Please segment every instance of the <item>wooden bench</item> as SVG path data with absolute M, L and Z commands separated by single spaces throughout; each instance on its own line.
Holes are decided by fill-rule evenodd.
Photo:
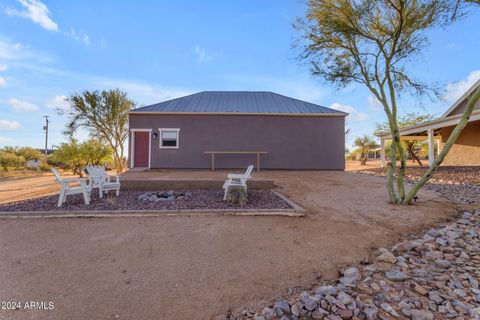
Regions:
M 203 153 L 207 154 L 211 154 L 211 170 L 215 172 L 215 154 L 256 154 L 256 163 L 257 161 L 256 167 L 257 173 L 260 169 L 260 155 L 263 154 L 267 154 L 267 152 L 263 151 L 206 151 Z

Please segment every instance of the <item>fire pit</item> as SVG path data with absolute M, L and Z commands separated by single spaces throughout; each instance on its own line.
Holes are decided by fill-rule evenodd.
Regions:
M 143 193 L 138 196 L 138 200 L 143 201 L 172 201 L 179 200 L 191 197 L 192 193 L 190 192 L 175 192 L 172 190 L 168 191 L 152 191 Z

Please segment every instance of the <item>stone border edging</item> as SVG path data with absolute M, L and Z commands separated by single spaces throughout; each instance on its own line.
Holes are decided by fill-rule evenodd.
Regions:
M 271 190 L 278 196 L 292 207 L 292 209 L 200 209 L 178 210 L 116 210 L 111 211 L 105 210 L 64 211 L 38 211 L 8 212 L 0 212 L 0 219 L 18 219 L 41 218 L 108 218 L 131 217 L 152 217 L 175 216 L 191 216 L 195 215 L 202 216 L 274 216 L 301 217 L 305 216 L 306 210 L 277 191 Z

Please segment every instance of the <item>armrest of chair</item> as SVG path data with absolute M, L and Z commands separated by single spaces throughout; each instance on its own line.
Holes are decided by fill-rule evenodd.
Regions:
M 66 183 L 81 182 L 85 182 L 89 180 L 88 178 L 62 178 L 62 181 Z
M 111 179 L 114 178 L 115 178 L 115 183 L 119 183 L 120 181 L 120 176 L 118 175 L 107 175 L 108 182 L 111 182 Z
M 244 174 L 233 174 L 231 173 L 227 175 L 227 178 L 230 179 L 235 180 L 239 180 L 244 179 Z

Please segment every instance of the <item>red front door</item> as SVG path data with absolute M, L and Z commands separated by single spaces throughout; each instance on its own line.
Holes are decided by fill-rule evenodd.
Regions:
M 148 167 L 149 163 L 149 132 L 134 132 L 134 167 Z

